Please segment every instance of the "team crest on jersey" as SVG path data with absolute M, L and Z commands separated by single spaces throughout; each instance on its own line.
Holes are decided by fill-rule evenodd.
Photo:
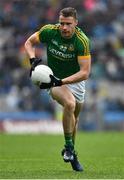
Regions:
M 73 44 L 70 44 L 68 48 L 69 51 L 74 51 L 74 47 Z
M 61 46 L 59 47 L 61 51 L 65 52 L 67 50 L 67 46 L 63 45 L 59 45 Z

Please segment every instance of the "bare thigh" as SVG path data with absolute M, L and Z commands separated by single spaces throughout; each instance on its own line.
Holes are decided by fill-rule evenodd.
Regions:
M 53 99 L 57 101 L 57 102 L 63 106 L 68 103 L 70 102 L 71 104 L 71 102 L 75 103 L 76 106 L 76 102 L 75 98 L 71 92 L 67 87 L 63 85 L 64 86 L 59 87 L 55 87 L 51 89 L 51 95 Z

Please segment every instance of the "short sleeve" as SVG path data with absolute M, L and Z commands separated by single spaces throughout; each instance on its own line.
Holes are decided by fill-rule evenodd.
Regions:
M 44 43 L 45 43 L 49 42 L 51 35 L 51 31 L 53 27 L 54 26 L 50 24 L 48 25 L 43 26 L 38 32 L 39 34 L 39 40 Z
M 89 56 L 90 54 L 90 44 L 89 39 L 85 36 L 78 36 L 78 41 L 77 45 L 78 43 L 77 48 L 77 55 L 80 56 Z

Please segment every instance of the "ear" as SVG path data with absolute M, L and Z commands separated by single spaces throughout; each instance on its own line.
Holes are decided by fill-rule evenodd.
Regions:
M 78 24 L 78 20 L 76 18 L 75 23 L 76 27 Z

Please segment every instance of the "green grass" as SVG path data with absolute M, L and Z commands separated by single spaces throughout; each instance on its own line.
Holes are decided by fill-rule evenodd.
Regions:
M 14 135 L 0 134 L 0 179 L 31 179 L 90 179 L 115 179 L 124 178 L 124 133 L 111 132 L 107 133 L 93 132 L 95 133 L 80 133 L 77 135 L 76 148 L 78 151 L 80 161 L 84 167 L 84 172 L 76 172 L 72 171 L 70 164 L 64 163 L 60 154 L 62 147 L 63 149 L 64 140 L 62 135 L 41 135 L 43 134 L 37 135 Z

